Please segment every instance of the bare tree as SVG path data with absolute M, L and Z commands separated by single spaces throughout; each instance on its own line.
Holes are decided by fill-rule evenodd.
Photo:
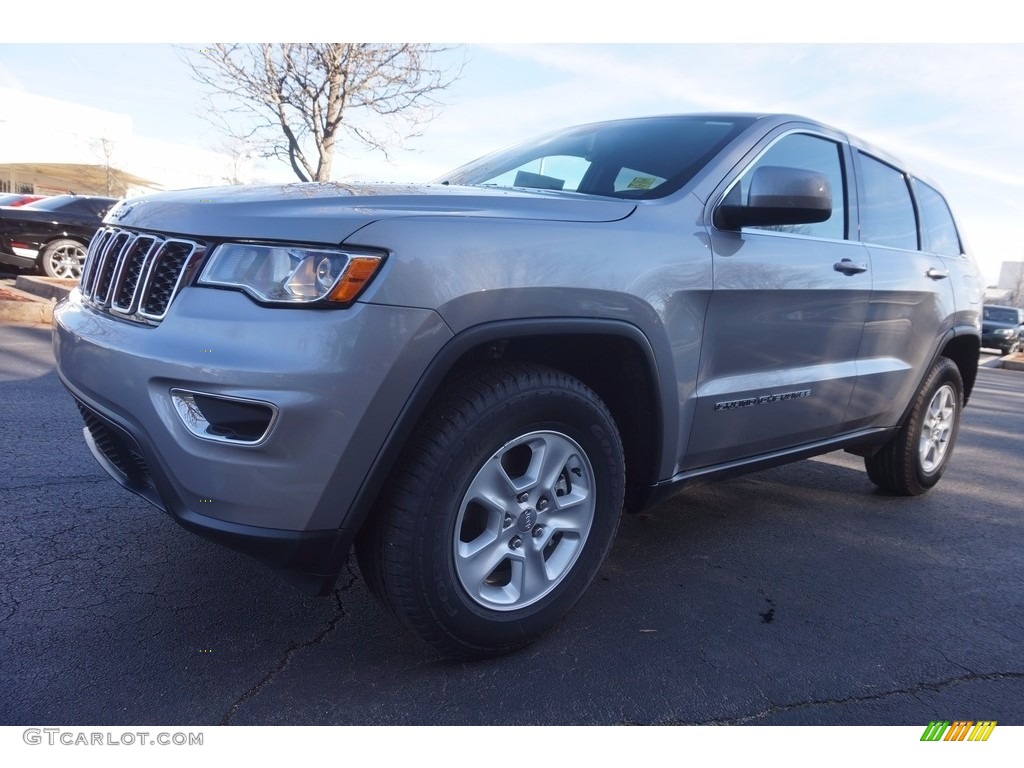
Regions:
M 252 149 L 243 141 L 235 137 L 230 137 L 219 146 L 220 152 L 228 158 L 225 168 L 225 175 L 221 177 L 225 183 L 233 185 L 245 184 L 248 173 L 248 165 L 252 155 Z
M 1024 262 L 1016 262 L 1016 278 L 1012 280 L 1012 302 L 1014 306 L 1020 307 L 1024 307 Z
M 458 77 L 459 72 L 435 66 L 432 61 L 450 48 L 423 44 L 292 43 L 286 44 L 216 44 L 188 50 L 185 57 L 195 79 L 209 89 L 211 118 L 236 139 L 258 143 L 262 156 L 287 159 L 299 180 L 329 181 L 338 141 L 345 135 L 387 156 L 388 148 L 418 134 L 419 127 L 432 118 L 440 105 L 436 97 Z
M 115 151 L 114 142 L 107 136 L 103 136 L 90 143 L 93 154 L 102 162 L 102 166 L 105 172 L 105 195 L 110 196 L 124 196 L 126 187 L 118 176 L 118 171 L 114 164 L 114 157 Z

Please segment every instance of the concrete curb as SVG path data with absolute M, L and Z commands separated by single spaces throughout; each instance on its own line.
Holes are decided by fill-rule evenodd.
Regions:
M 1024 354 L 1016 353 L 1016 354 L 1004 357 L 1000 359 L 1002 369 L 1017 371 L 1024 371 Z
M 77 285 L 78 281 L 74 279 L 64 279 L 30 275 L 19 275 L 15 282 L 15 288 L 45 299 L 59 300 L 67 296 L 73 288 Z
M 35 323 L 41 323 L 48 324 L 52 323 L 53 309 L 57 300 L 44 298 L 19 289 L 0 285 L 0 322 Z
M 14 288 L 0 284 L 0 322 L 40 324 L 51 324 L 55 303 L 67 296 L 77 283 L 77 280 L 70 280 L 28 275 L 19 275 L 16 279 Z

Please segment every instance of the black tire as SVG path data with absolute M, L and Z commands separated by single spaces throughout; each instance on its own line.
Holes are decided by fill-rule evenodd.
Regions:
M 581 597 L 606 557 L 618 526 L 623 501 L 625 474 L 621 442 L 614 420 L 599 397 L 580 381 L 560 371 L 533 364 L 509 363 L 486 368 L 462 379 L 431 407 L 406 447 L 372 518 L 355 545 L 360 566 L 370 586 L 406 626 L 447 655 L 468 658 L 496 655 L 526 645 L 554 625 Z
M 68 239 L 60 239 L 48 243 L 42 250 L 39 257 L 39 270 L 48 277 L 79 280 L 81 276 L 86 254 L 86 247 L 77 241 Z
M 870 480 L 885 491 L 900 495 L 911 496 L 924 493 L 936 484 L 946 469 L 954 448 L 964 403 L 963 384 L 959 369 L 949 358 L 940 357 L 926 376 L 914 399 L 910 412 L 894 437 L 873 456 L 865 458 L 865 464 Z

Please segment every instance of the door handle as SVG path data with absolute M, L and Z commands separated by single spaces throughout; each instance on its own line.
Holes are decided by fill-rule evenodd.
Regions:
M 948 269 L 939 269 L 934 267 L 928 269 L 925 274 L 928 277 L 934 280 L 938 280 L 948 278 L 950 273 Z
M 835 271 L 841 272 L 849 276 L 850 275 L 866 272 L 868 268 L 867 264 L 863 263 L 853 263 L 849 258 L 845 258 L 833 265 Z

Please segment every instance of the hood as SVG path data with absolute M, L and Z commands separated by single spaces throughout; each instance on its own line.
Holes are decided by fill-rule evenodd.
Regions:
M 983 330 L 1010 329 L 1016 330 L 1019 326 L 1015 323 L 1009 322 L 1005 322 L 994 320 L 982 320 L 982 326 Z
M 589 222 L 614 221 L 628 216 L 635 208 L 634 202 L 590 197 L 573 193 L 495 188 L 430 185 L 307 183 L 276 185 L 219 187 L 162 193 L 123 201 L 109 212 L 104 220 L 107 224 L 200 238 L 231 238 L 292 240 L 336 245 L 370 222 L 385 218 L 419 216 L 479 217 Z

